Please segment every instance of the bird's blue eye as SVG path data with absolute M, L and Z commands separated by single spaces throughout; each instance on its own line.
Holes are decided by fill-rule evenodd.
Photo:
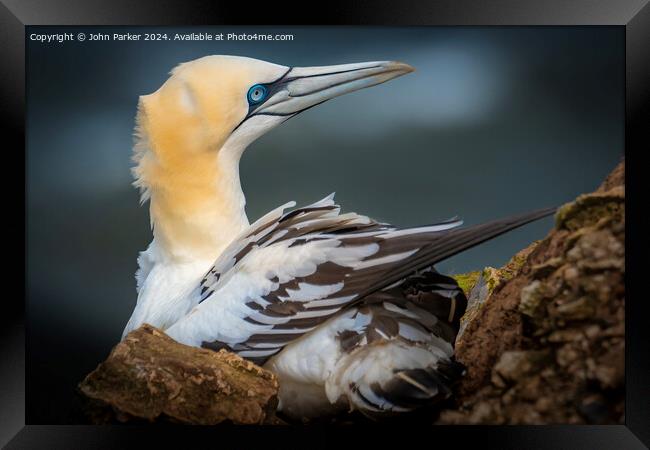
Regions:
M 260 84 L 256 84 L 249 89 L 247 96 L 249 104 L 253 105 L 261 102 L 267 97 L 268 91 L 266 87 Z

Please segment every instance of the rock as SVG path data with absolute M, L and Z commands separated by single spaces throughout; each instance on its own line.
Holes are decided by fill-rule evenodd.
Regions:
M 592 303 L 587 297 L 581 297 L 579 299 L 558 305 L 555 310 L 555 314 L 561 318 L 567 320 L 583 320 L 591 317 L 594 313 Z
M 466 294 L 468 301 L 465 313 L 460 320 L 460 325 L 456 340 L 460 340 L 467 326 L 479 313 L 482 307 L 489 297 L 491 293 L 490 286 L 495 284 L 494 280 L 490 280 L 490 276 L 494 275 L 494 269 L 489 267 L 481 271 L 472 272 L 468 274 L 455 275 L 454 277 Z
M 624 215 L 625 193 L 624 186 L 617 186 L 607 191 L 597 191 L 591 194 L 580 195 L 576 200 L 561 207 L 556 214 L 556 228 L 561 229 L 574 230 L 595 224 L 604 217 L 611 218 L 619 218 Z
M 480 275 L 468 292 L 477 296 L 473 310 L 468 307 L 463 332 L 456 343 L 456 358 L 467 367 L 467 375 L 459 385 L 455 407 L 441 412 L 437 422 L 441 424 L 605 424 L 624 423 L 625 237 L 625 167 L 623 161 L 594 193 L 582 195 L 558 210 L 555 227 L 546 238 L 532 247 L 509 277 L 496 277 L 497 282 L 487 291 Z M 498 275 L 504 269 L 494 269 Z
M 517 275 L 526 266 L 526 262 L 539 243 L 535 242 L 514 255 L 506 265 L 499 269 L 488 267 L 483 270 L 477 278 L 475 285 L 470 288 L 467 311 L 461 319 L 461 327 L 456 339 L 456 353 L 460 362 L 471 361 L 472 370 L 468 372 L 460 386 L 461 391 L 466 389 L 470 391 L 478 389 L 482 384 L 484 379 L 490 375 L 497 356 L 520 339 L 523 322 L 519 314 L 514 314 L 519 300 L 509 296 L 510 301 L 500 301 L 494 302 L 494 297 L 501 298 L 503 289 L 509 290 L 511 286 L 511 280 L 517 280 Z M 485 329 L 488 333 L 476 332 Z
M 86 414 L 90 422 L 95 423 L 143 421 L 167 421 L 188 424 L 213 425 L 226 421 L 239 424 L 275 423 L 274 411 L 277 405 L 278 382 L 275 375 L 232 353 L 222 350 L 218 352 L 179 344 L 154 327 L 145 324 L 127 335 L 125 339 L 114 347 L 108 358 L 103 362 L 80 383 L 79 391 L 86 399 Z
M 460 328 L 456 340 L 457 344 L 462 341 L 462 337 L 468 325 L 479 315 L 482 308 L 489 299 L 493 292 L 501 285 L 515 276 L 537 244 L 537 242 L 535 242 L 516 254 L 511 259 L 506 265 L 499 269 L 487 267 L 480 271 L 471 272 L 467 274 L 463 274 L 453 275 L 461 288 L 465 293 L 468 299 L 466 311 L 460 321 Z
M 548 358 L 548 352 L 542 351 L 508 351 L 503 353 L 494 367 L 494 372 L 503 379 L 507 381 L 516 381 L 524 376 L 538 370 Z
M 524 314 L 532 318 L 538 317 L 540 313 L 540 307 L 545 296 L 544 287 L 540 281 L 535 280 L 521 290 L 520 298 L 519 311 Z
M 551 274 L 559 268 L 562 264 L 562 259 L 558 257 L 554 257 L 547 260 L 540 264 L 535 265 L 531 267 L 531 276 L 534 278 L 540 278 L 545 277 Z

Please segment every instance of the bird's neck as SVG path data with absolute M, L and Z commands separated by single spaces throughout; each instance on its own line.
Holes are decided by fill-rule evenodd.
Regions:
M 191 156 L 166 167 L 155 167 L 155 182 L 149 183 L 150 203 L 150 211 L 155 243 L 166 262 L 190 263 L 202 260 L 213 262 L 233 239 L 249 225 L 245 210 L 245 198 L 241 187 L 239 173 L 239 163 L 242 150 L 237 148 L 223 148 L 218 151 L 209 151 Z

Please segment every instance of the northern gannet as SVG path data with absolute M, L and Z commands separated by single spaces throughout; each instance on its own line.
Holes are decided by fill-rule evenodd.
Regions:
M 177 66 L 157 92 L 139 97 L 136 130 L 134 184 L 141 189 L 142 203 L 149 199 L 153 241 L 138 257 L 137 304 L 122 336 L 146 322 L 161 329 L 178 342 L 197 347 L 226 348 L 263 365 L 278 375 L 280 386 L 280 409 L 288 416 L 307 419 L 350 407 L 371 416 L 409 411 L 450 395 L 450 385 L 462 374 L 462 366 L 453 360 L 453 344 L 467 300 L 453 278 L 438 274 L 431 266 L 443 259 L 552 212 L 545 210 L 471 227 L 457 228 L 462 222 L 456 218 L 430 225 L 400 229 L 355 213 L 341 214 L 331 195 L 311 205 L 285 212 L 294 202 L 279 207 L 250 225 L 245 212 L 245 199 L 240 185 L 239 160 L 249 143 L 300 112 L 337 96 L 387 81 L 414 70 L 405 63 L 383 61 L 320 67 L 287 67 L 244 57 L 209 56 Z

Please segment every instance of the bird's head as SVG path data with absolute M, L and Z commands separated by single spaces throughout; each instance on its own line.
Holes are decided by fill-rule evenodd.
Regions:
M 145 133 L 159 163 L 169 164 L 196 156 L 206 156 L 205 151 L 215 155 L 223 148 L 241 150 L 266 132 L 299 113 L 332 98 L 387 81 L 414 70 L 411 66 L 400 62 L 381 61 L 318 67 L 288 67 L 245 57 L 225 56 L 207 56 L 178 66 L 172 71 L 171 76 L 156 92 L 140 97 L 139 118 L 140 131 Z
M 211 143 L 213 147 L 220 147 L 228 140 L 236 140 L 244 146 L 274 127 L 308 108 L 340 95 L 378 84 L 412 71 L 412 67 L 399 62 L 382 61 L 319 67 L 292 68 L 244 57 L 222 56 L 208 56 L 178 66 L 160 90 L 144 99 L 145 103 L 158 103 L 161 111 L 168 119 L 195 126 Z
M 143 192 L 143 200 L 152 197 L 152 221 L 155 215 L 153 197 L 158 195 L 157 210 L 173 210 L 180 216 L 188 217 L 190 210 L 197 210 L 199 202 L 209 198 L 214 205 L 214 179 L 229 182 L 235 177 L 238 185 L 238 162 L 243 151 L 251 142 L 278 125 L 305 110 L 337 96 L 382 83 L 414 70 L 411 66 L 399 62 L 381 61 L 318 67 L 288 67 L 245 57 L 225 56 L 207 56 L 178 66 L 172 71 L 169 79 L 154 93 L 140 97 L 136 133 L 139 137 L 136 144 L 135 158 L 138 164 L 134 171 L 136 182 Z

